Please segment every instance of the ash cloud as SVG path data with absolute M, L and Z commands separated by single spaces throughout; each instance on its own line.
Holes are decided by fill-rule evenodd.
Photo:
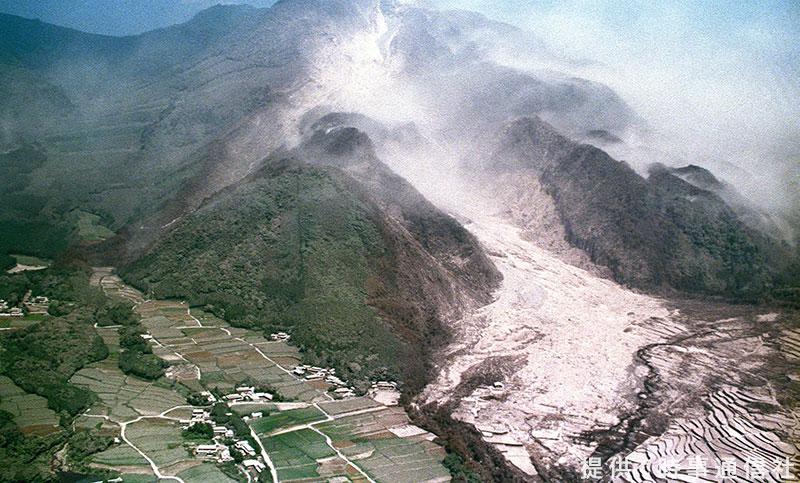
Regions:
M 771 212 L 800 211 L 800 66 L 800 6 L 794 2 L 609 2 L 512 0 L 508 2 L 490 2 L 478 0 L 432 0 L 427 6 L 475 10 L 528 31 L 561 55 L 562 62 L 554 68 L 611 86 L 647 122 L 647 131 L 628 134 L 628 148 L 610 151 L 641 170 L 653 161 L 673 165 L 698 164 L 736 186 L 747 198 Z M 552 68 L 524 52 L 498 57 L 498 61 L 524 69 Z

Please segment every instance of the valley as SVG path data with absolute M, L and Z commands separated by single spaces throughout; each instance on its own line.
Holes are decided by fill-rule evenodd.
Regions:
M 89 467 L 121 472 L 122 481 L 165 481 L 192 482 L 243 481 L 328 481 L 343 477 L 349 481 L 449 481 L 449 473 L 442 463 L 445 451 L 431 441 L 435 436 L 411 424 L 402 408 L 377 402 L 386 398 L 365 396 L 336 399 L 327 389 L 332 385 L 320 379 L 305 379 L 291 370 L 301 362 L 297 349 L 281 341 L 271 341 L 250 330 L 235 328 L 210 314 L 192 309 L 180 302 L 146 300 L 140 292 L 124 284 L 109 268 L 95 268 L 92 280 L 111 297 L 133 303 L 135 312 L 141 317 L 154 353 L 174 366 L 192 365 L 194 371 L 183 371 L 175 386 L 160 379 L 151 383 L 122 373 L 110 359 L 82 368 L 69 381 L 100 395 L 97 402 L 75 420 L 75 427 L 94 428 L 119 438 L 120 442 L 92 456 Z M 253 403 L 230 401 L 222 405 L 247 420 L 249 440 L 255 443 L 253 456 L 223 473 L 215 463 L 217 457 L 196 456 L 181 433 L 196 411 L 211 408 L 186 403 L 187 391 L 234 394 L 243 381 L 270 389 L 272 401 Z M 118 347 L 116 327 L 96 327 L 110 348 Z M 260 417 L 250 419 L 257 411 Z
M 663 481 L 670 478 L 690 478 L 700 457 L 711 479 L 732 456 L 738 465 L 729 481 L 748 481 L 748 464 L 760 463 L 767 481 L 779 481 L 797 463 L 800 414 L 797 405 L 795 338 L 800 322 L 795 313 L 772 313 L 764 308 L 664 299 L 637 293 L 566 263 L 522 237 L 520 230 L 500 216 L 487 216 L 486 211 L 465 212 L 466 227 L 479 239 L 505 278 L 494 302 L 454 322 L 457 341 L 440 353 L 439 376 L 424 390 L 419 403 L 450 407 L 454 418 L 471 424 L 515 466 L 532 478 L 551 481 L 611 478 L 615 481 Z M 624 456 L 628 472 L 611 471 L 613 463 Z M 586 468 L 592 458 L 597 458 L 596 469 Z
M 258 8 L 243 0 L 203 9 L 186 22 L 127 36 L 100 35 L 0 12 L 0 482 L 390 482 L 780 482 L 800 479 L 800 191 L 790 186 L 800 158 L 786 118 L 746 129 L 766 144 L 739 150 L 704 145 L 717 122 L 662 132 L 622 86 L 637 69 L 661 72 L 660 65 L 634 66 L 624 74 L 552 47 L 535 32 L 473 11 L 445 9 L 439 0 L 281 0 Z M 740 99 L 721 86 L 712 97 L 657 99 L 673 112 L 691 113 L 716 103 L 721 118 L 752 118 L 760 100 Z M 703 72 L 691 84 L 717 81 Z M 723 134 L 739 139 L 742 128 Z

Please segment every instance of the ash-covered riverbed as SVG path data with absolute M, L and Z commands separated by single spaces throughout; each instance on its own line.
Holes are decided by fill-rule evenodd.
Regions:
M 798 317 L 757 307 L 736 307 L 696 301 L 669 301 L 634 292 L 563 261 L 524 238 L 516 227 L 497 216 L 472 216 L 466 227 L 480 239 L 505 278 L 494 302 L 453 323 L 456 341 L 440 354 L 439 375 L 420 397 L 420 403 L 450 404 L 454 418 L 474 426 L 483 437 L 532 480 L 697 481 L 720 481 L 718 475 L 728 474 L 728 481 L 757 481 L 754 471 L 763 472 L 763 481 L 793 481 L 798 449 L 798 413 L 794 402 L 798 392 Z M 628 457 L 628 464 L 615 464 L 618 457 Z

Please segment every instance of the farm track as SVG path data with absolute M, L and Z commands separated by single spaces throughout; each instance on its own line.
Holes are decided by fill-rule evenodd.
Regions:
M 307 405 L 312 406 L 324 415 L 325 419 L 311 423 L 291 427 L 276 434 L 283 434 L 308 429 L 323 436 L 326 443 L 338 457 L 370 483 L 377 483 L 364 470 L 336 448 L 330 437 L 314 426 L 338 419 L 387 409 L 383 406 L 356 410 L 333 415 L 329 414 L 316 402 L 312 402 Z M 140 292 L 126 285 L 115 275 L 110 267 L 95 268 L 90 282 L 101 287 L 106 294 L 133 303 L 133 310 L 148 301 Z M 128 425 L 147 419 L 160 419 L 172 421 L 179 420 L 166 415 L 170 412 L 180 408 L 191 408 L 192 406 L 181 405 L 172 407 L 155 416 L 144 415 L 122 422 L 114 421 L 107 416 L 87 414 L 83 416 L 94 418 L 101 418 L 119 426 L 121 439 L 148 462 L 153 472 L 158 478 L 186 483 L 176 475 L 165 475 L 155 461 L 128 439 L 125 433 Z M 254 344 L 241 337 L 235 337 L 229 328 L 225 327 L 208 326 L 209 329 L 218 329 L 229 338 L 247 345 L 264 359 L 297 381 L 304 382 L 291 371 L 275 361 Z M 250 427 L 251 434 L 260 447 L 260 452 L 275 482 L 279 481 L 276 467 L 254 429 Z M 190 363 L 184 356 L 153 337 L 152 341 L 158 346 L 171 350 L 183 361 Z M 188 317 L 196 323 L 198 328 L 206 327 L 187 307 L 186 312 Z M 328 401 L 335 400 L 325 391 L 323 394 Z

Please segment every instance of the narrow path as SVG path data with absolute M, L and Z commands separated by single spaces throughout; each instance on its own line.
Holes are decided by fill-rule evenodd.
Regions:
M 259 446 L 262 457 L 269 468 L 273 483 L 278 483 L 279 481 L 277 473 L 277 470 L 269 456 L 261 440 L 258 436 L 254 429 L 248 425 L 252 437 L 256 441 Z
M 165 419 L 173 421 L 177 421 L 180 419 L 167 416 L 165 415 L 174 410 L 182 408 L 193 408 L 193 406 L 183 405 L 178 405 L 168 409 L 155 416 L 140 416 L 134 419 L 125 422 L 119 423 L 121 429 L 120 434 L 121 439 L 143 457 L 148 462 L 157 478 L 161 479 L 177 481 L 181 483 L 186 483 L 181 478 L 174 476 L 164 475 L 154 461 L 128 439 L 125 433 L 128 425 L 138 422 L 144 419 Z

